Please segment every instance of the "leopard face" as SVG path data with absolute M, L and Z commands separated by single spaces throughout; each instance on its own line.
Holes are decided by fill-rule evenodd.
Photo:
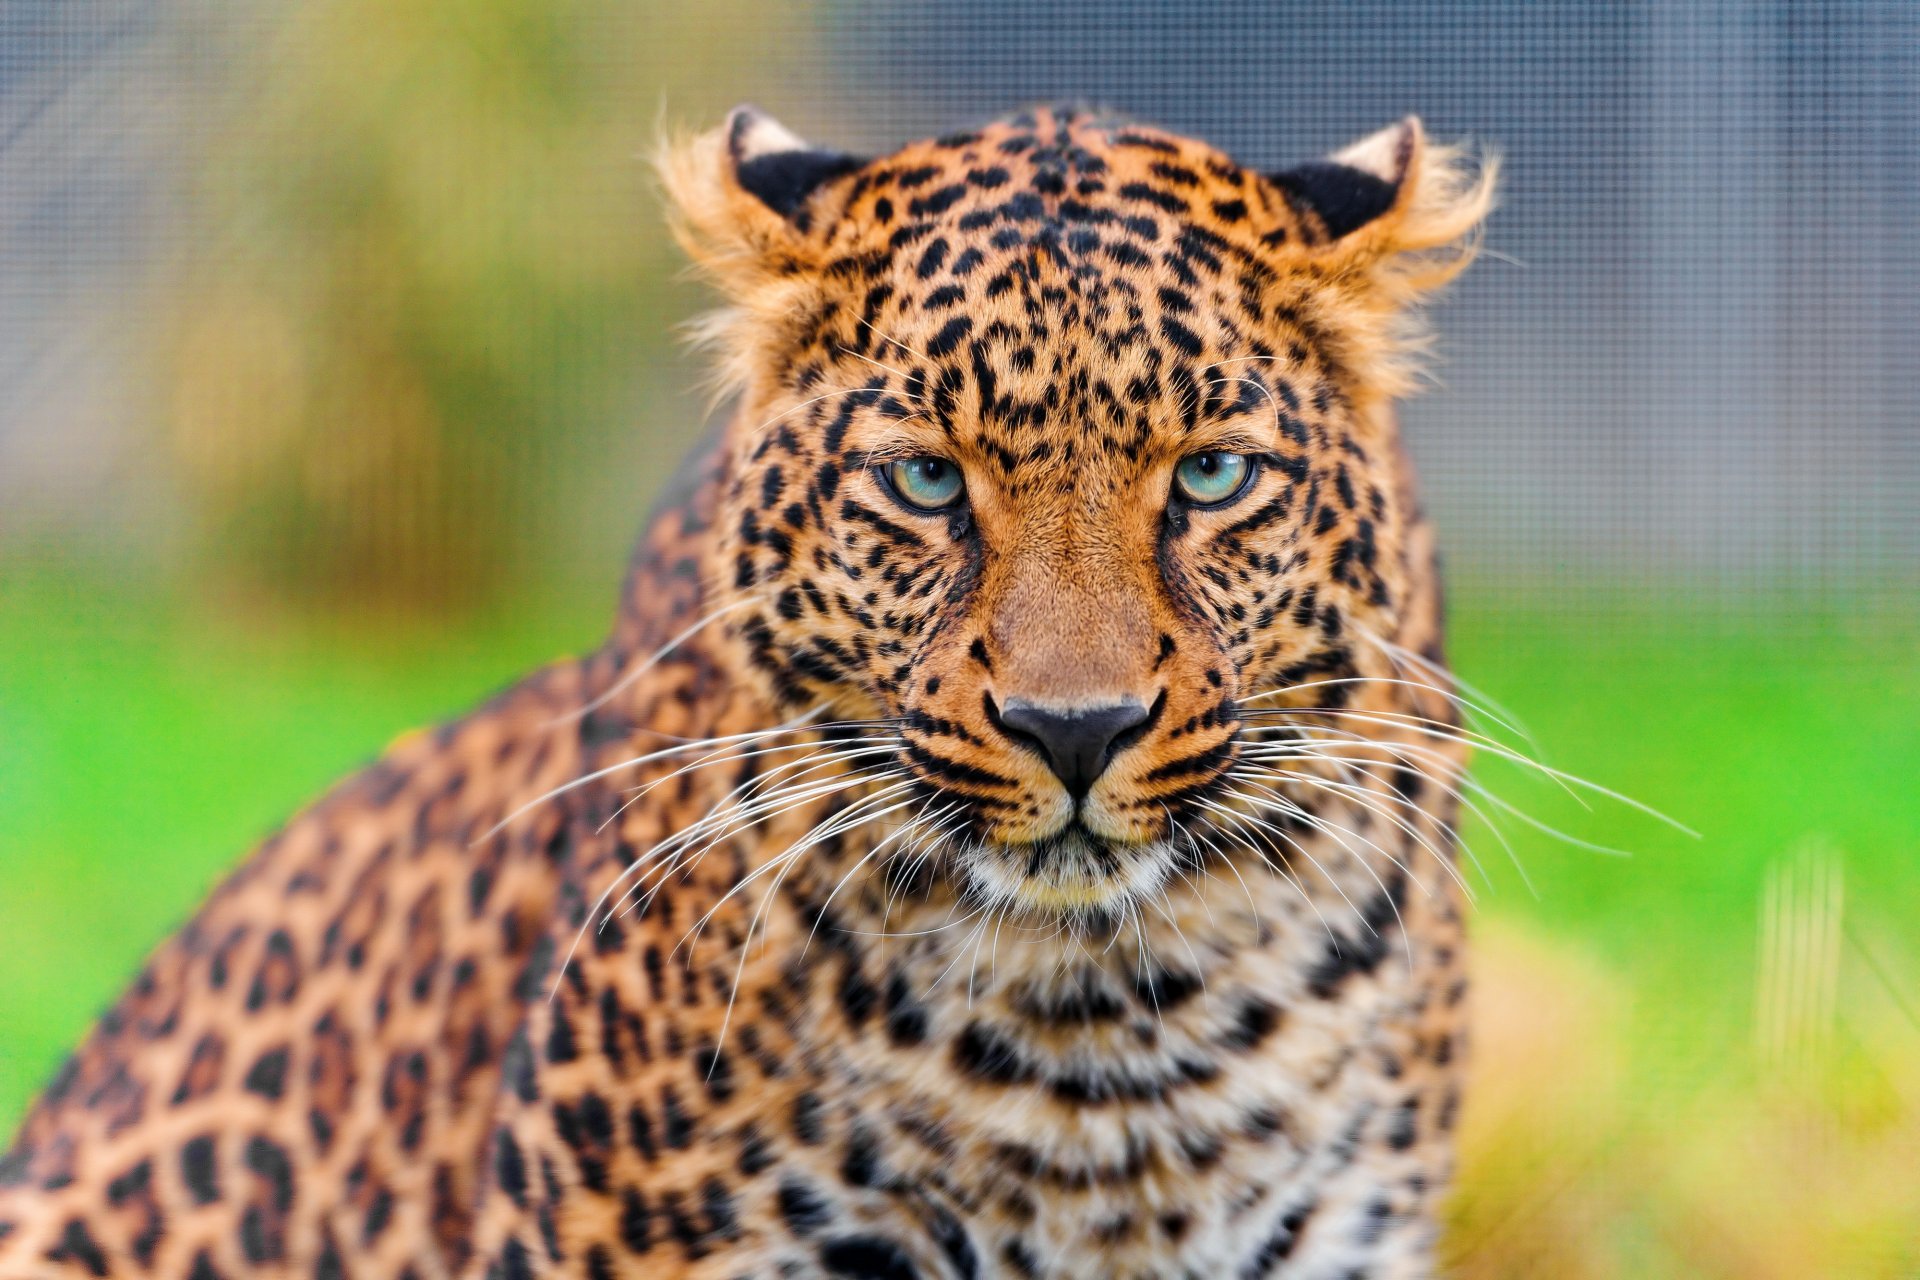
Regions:
M 719 530 L 731 576 L 728 620 L 774 700 L 795 714 L 827 714 L 864 729 L 862 763 L 877 778 L 909 780 L 947 832 L 943 866 L 962 894 L 1025 911 L 1111 916 L 1156 893 L 1208 848 L 1206 833 L 1246 797 L 1227 786 L 1247 738 L 1246 706 L 1269 695 L 1336 705 L 1370 660 L 1361 637 L 1394 633 L 1409 582 L 1404 543 L 1412 499 L 1386 406 L 1406 385 L 1416 299 L 1466 263 L 1462 240 L 1486 209 L 1491 173 L 1469 175 L 1407 120 L 1322 163 L 1264 176 L 1199 143 L 1076 111 L 1037 111 L 868 162 L 812 149 L 763 116 L 743 109 L 722 132 L 667 157 L 683 238 L 734 303 L 712 326 L 742 400 Z

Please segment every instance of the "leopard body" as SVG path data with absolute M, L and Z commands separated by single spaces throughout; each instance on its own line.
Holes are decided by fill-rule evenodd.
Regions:
M 1044 108 L 867 162 L 810 148 L 750 109 L 664 157 L 679 233 L 729 303 L 710 328 L 736 408 L 690 462 L 641 541 L 612 636 L 596 654 L 544 670 L 452 725 L 405 740 L 274 835 L 157 954 L 45 1091 L 0 1167 L 0 1276 L 333 1277 L 1348 1277 L 1428 1273 L 1465 1064 L 1462 897 L 1452 835 L 1462 762 L 1443 662 L 1437 567 L 1392 411 L 1416 365 L 1420 298 L 1464 266 L 1493 178 L 1403 122 L 1321 163 L 1263 176 L 1198 143 L 1089 112 Z M 1007 711 L 1028 703 L 1080 713 L 1120 696 L 1145 710 L 1078 790 Z M 1201 448 L 1257 458 L 1247 492 L 1217 508 L 1169 498 L 1175 466 Z M 886 489 L 889 462 L 933 455 L 965 473 L 965 502 L 945 512 L 911 509 Z

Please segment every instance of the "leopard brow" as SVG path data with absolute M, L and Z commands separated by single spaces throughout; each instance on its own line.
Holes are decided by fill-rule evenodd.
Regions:
M 1257 373 L 1239 373 L 1228 371 L 1219 377 L 1207 379 L 1200 385 L 1208 389 L 1234 384 L 1252 388 L 1258 392 L 1263 402 L 1247 403 L 1244 393 L 1227 402 L 1192 429 L 1190 439 L 1217 439 L 1210 447 L 1253 453 L 1271 453 L 1278 445 L 1282 410 L 1273 390 Z M 1248 417 L 1260 418 L 1262 408 L 1271 408 L 1273 432 L 1264 439 L 1238 426 L 1226 426 L 1230 421 Z
M 928 434 L 926 438 L 904 434 L 861 450 L 862 465 L 870 467 L 881 463 L 930 456 L 948 456 L 952 443 L 943 435 Z M 912 419 L 892 419 L 894 424 L 904 424 Z
M 1202 424 L 1195 427 L 1180 443 L 1187 452 L 1209 452 L 1216 451 L 1255 455 L 1271 454 L 1277 446 L 1272 438 L 1264 438 L 1239 426 L 1221 427 Z

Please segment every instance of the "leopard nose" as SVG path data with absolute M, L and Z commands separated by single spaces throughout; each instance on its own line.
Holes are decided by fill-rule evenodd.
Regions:
M 1011 736 L 1039 749 L 1073 798 L 1083 799 L 1115 753 L 1117 740 L 1147 722 L 1151 713 L 1145 704 L 1130 700 L 1092 708 L 1058 708 L 1022 699 L 1009 699 L 999 717 Z

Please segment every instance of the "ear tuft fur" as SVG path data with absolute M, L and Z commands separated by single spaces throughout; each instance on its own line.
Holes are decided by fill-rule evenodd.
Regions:
M 1397 127 L 1405 131 L 1395 203 L 1368 232 L 1375 240 L 1368 248 L 1382 259 L 1382 268 L 1398 287 L 1413 296 L 1442 286 L 1467 268 L 1478 253 L 1482 226 L 1494 207 L 1499 167 L 1498 155 L 1488 148 L 1477 151 L 1462 146 L 1431 143 L 1417 118 L 1410 117 Z M 1380 134 L 1336 155 L 1336 159 L 1374 148 Z
M 777 355 L 780 339 L 814 309 L 819 250 L 808 236 L 809 200 L 823 185 L 860 167 L 864 162 L 844 154 L 815 150 L 779 123 L 750 106 L 737 107 L 722 126 L 700 135 L 665 139 L 657 150 L 655 163 L 668 199 L 669 227 L 697 269 L 714 281 L 728 305 L 694 324 L 695 339 L 717 349 L 717 371 L 722 395 L 745 385 Z
M 1382 395 L 1396 398 L 1412 390 L 1431 339 L 1419 315 L 1419 304 L 1466 269 L 1478 254 L 1482 224 L 1494 206 L 1499 163 L 1494 153 L 1429 142 L 1417 117 L 1408 117 L 1320 160 L 1272 178 L 1289 199 L 1309 208 L 1331 238 L 1307 251 L 1334 292 L 1328 303 L 1331 328 L 1348 333 L 1352 347 L 1350 367 L 1367 371 L 1367 385 Z

